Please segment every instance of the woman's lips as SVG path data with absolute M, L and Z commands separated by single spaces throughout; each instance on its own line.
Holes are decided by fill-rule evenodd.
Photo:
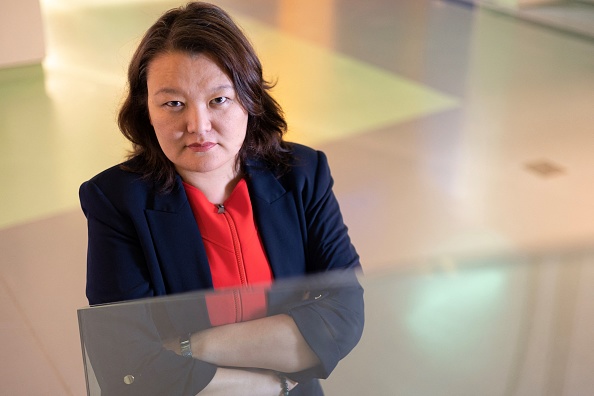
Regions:
M 207 142 L 203 143 L 194 143 L 187 146 L 189 149 L 195 152 L 205 152 L 209 150 L 214 147 L 217 143 L 210 142 Z

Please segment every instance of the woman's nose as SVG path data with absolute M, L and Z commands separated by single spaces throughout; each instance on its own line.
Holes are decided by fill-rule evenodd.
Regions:
M 203 106 L 197 105 L 191 107 L 188 109 L 187 130 L 190 133 L 196 133 L 201 134 L 210 131 L 211 127 L 210 115 L 208 109 Z

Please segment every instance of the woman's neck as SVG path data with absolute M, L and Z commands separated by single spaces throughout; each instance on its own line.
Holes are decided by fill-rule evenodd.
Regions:
M 188 172 L 180 172 L 183 181 L 197 188 L 202 192 L 209 202 L 216 204 L 223 204 L 231 194 L 237 184 L 241 179 L 243 175 L 239 172 L 234 172 L 234 174 L 225 176 L 208 173 Z

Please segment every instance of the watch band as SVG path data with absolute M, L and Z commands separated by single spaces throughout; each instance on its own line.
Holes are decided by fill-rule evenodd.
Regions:
M 191 338 L 191 333 L 188 333 L 184 336 L 180 337 L 180 345 L 181 355 L 184 357 L 192 358 L 192 354 L 190 338 Z

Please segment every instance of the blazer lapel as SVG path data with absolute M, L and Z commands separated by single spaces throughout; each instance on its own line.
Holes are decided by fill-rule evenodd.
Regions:
M 160 265 L 160 269 L 167 293 L 176 293 L 207 288 L 212 288 L 212 279 L 205 251 L 200 233 L 179 175 L 175 187 L 170 194 L 155 194 L 154 198 L 153 207 L 145 210 L 146 217 Z
M 248 177 L 247 179 L 255 220 L 275 278 L 281 278 L 305 274 L 306 231 L 304 223 L 299 219 L 303 218 L 302 208 L 297 204 L 292 191 L 287 191 L 271 171 L 254 162 L 246 167 Z
M 154 195 L 153 203 L 145 210 L 145 214 L 159 263 L 166 294 L 213 288 L 211 274 L 203 242 L 179 175 L 172 193 Z M 246 167 L 248 184 L 256 223 L 275 278 L 281 278 L 303 275 L 306 271 L 306 262 L 307 230 L 302 220 L 304 216 L 302 207 L 297 201 L 292 191 L 286 189 L 270 170 L 252 163 Z

